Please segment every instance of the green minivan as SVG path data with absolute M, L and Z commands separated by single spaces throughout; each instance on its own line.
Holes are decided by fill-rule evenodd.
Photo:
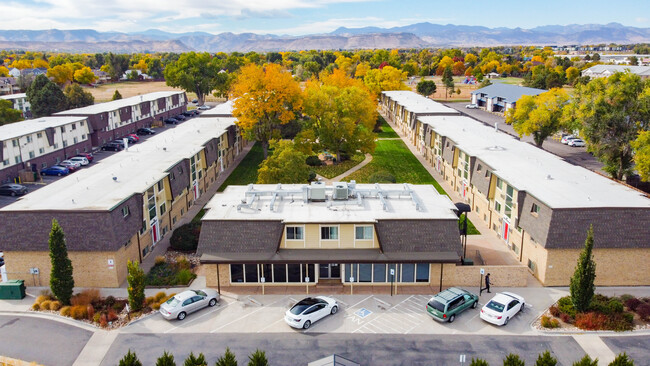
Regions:
M 468 308 L 476 308 L 478 304 L 478 296 L 463 289 L 452 287 L 441 292 L 431 298 L 427 304 L 427 313 L 436 320 L 443 321 L 453 322 L 456 316 Z

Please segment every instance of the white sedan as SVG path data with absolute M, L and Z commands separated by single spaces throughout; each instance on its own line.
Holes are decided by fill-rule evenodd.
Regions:
M 159 311 L 164 318 L 169 320 L 174 319 L 183 320 L 188 314 L 199 310 L 206 307 L 213 307 L 218 303 L 220 296 L 218 292 L 212 289 L 202 289 L 200 290 L 188 290 L 175 295 L 161 305 Z
M 508 292 L 497 293 L 480 311 L 480 318 L 490 323 L 497 325 L 506 325 L 510 319 L 511 319 L 525 307 L 524 297 Z
M 470 109 L 477 109 L 479 108 L 477 104 L 469 104 L 465 106 L 465 108 Z
M 566 135 L 562 137 L 560 142 L 563 144 L 568 144 L 570 140 L 574 139 L 578 139 L 579 138 L 572 135 Z
M 89 164 L 88 158 L 76 156 L 78 157 L 73 157 L 67 160 L 81 164 L 81 166 L 85 166 Z
M 572 139 L 568 141 L 568 146 L 577 147 L 582 147 L 586 146 L 586 142 L 580 139 L 579 139 L 575 138 L 577 139 Z
M 302 300 L 285 312 L 285 322 L 292 327 L 307 329 L 315 322 L 331 314 L 335 314 L 338 310 L 338 305 L 335 299 L 324 296 L 320 296 L 313 298 L 309 297 Z
M 68 168 L 78 169 L 81 167 L 81 163 L 70 160 L 62 160 L 58 165 Z

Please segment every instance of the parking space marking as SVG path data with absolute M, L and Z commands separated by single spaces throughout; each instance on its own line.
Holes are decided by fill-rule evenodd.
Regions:
M 229 325 L 239 321 L 245 318 L 262 310 L 266 310 L 264 309 L 266 306 L 270 306 L 274 304 L 282 301 L 286 301 L 287 297 L 285 296 L 278 300 L 271 303 L 267 305 L 263 305 L 259 308 L 258 309 L 244 315 L 213 330 L 209 332 L 211 333 L 215 333 L 219 330 Z
M 284 321 L 284 314 L 283 317 L 273 322 L 262 328 L 257 331 L 257 333 L 260 333 L 266 329 L 267 329 L 273 326 L 279 322 Z
M 373 297 L 375 295 L 371 295 L 362 300 L 358 302 L 351 306 L 349 307 L 352 308 L 369 299 Z
M 210 309 L 212 310 L 197 317 L 194 317 L 190 320 L 172 328 L 162 333 L 169 333 L 181 327 L 191 323 L 203 317 L 214 313 L 219 311 L 219 310 L 223 309 L 229 305 L 231 304 L 229 303 L 224 304 L 226 305 L 221 306 L 221 304 L 216 308 Z

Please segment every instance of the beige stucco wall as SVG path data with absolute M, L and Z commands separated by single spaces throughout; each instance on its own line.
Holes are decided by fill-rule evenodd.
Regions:
M 355 248 L 360 249 L 379 248 L 379 245 L 373 224 L 357 224 L 361 226 L 373 226 L 373 240 L 355 240 L 355 224 L 329 224 L 321 226 L 339 226 L 339 240 L 320 240 L 320 233 L 321 225 L 317 224 L 288 224 L 285 226 L 295 226 L 304 227 L 304 240 L 286 240 L 286 229 L 284 230 L 281 241 L 280 247 L 288 249 L 340 249 L 353 249 Z

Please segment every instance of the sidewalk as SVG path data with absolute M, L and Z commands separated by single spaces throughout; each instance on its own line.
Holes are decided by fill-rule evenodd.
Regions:
M 352 168 L 337 176 L 331 179 L 323 177 L 317 174 L 317 178 L 321 181 L 326 183 L 339 182 L 344 178 L 349 175 L 359 170 L 372 161 L 372 157 L 373 158 L 371 154 L 365 154 L 365 159 L 360 163 Z

